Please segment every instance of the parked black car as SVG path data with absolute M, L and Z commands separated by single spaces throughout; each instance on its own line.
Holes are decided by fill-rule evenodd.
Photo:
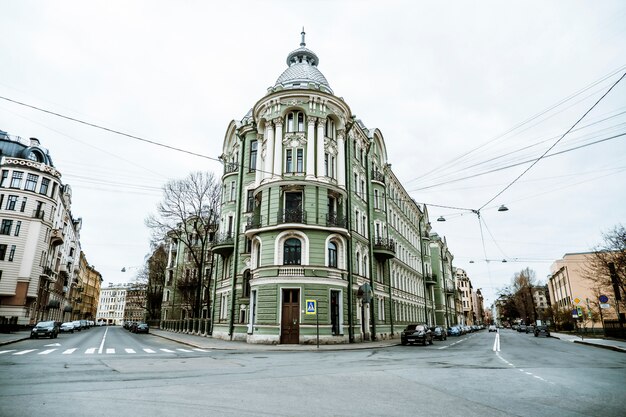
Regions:
M 447 332 L 444 328 L 439 326 L 434 326 L 436 327 L 431 327 L 431 331 L 433 335 L 433 338 L 441 341 L 446 340 L 447 340 Z
M 426 324 L 409 324 L 401 334 L 401 341 L 402 345 L 411 344 L 418 342 L 422 343 L 424 345 L 433 343 L 433 334 Z
M 133 331 L 135 333 L 149 333 L 149 327 L 147 323 L 137 323 L 133 328 L 132 332 Z
M 43 321 L 36 324 L 36 326 L 32 329 L 30 334 L 30 338 L 37 338 L 41 336 L 48 337 L 52 339 L 57 337 L 59 332 L 59 326 L 58 322 L 52 321 Z
M 549 328 L 545 325 L 538 325 L 540 326 L 536 326 L 534 330 L 534 336 L 537 337 L 540 335 L 544 335 L 547 337 L 551 336 L 550 335 Z

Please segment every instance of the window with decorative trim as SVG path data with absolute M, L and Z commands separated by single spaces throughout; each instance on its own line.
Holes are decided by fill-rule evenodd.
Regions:
M 286 119 L 286 132 L 304 132 L 305 119 L 304 112 L 300 111 L 292 111 L 287 114 Z
M 252 142 L 251 140 L 250 156 L 249 165 L 249 171 L 255 171 L 256 169 L 257 162 L 258 146 L 258 142 L 257 140 L 253 140 Z
M 301 265 L 301 247 L 302 245 L 300 240 L 296 238 L 289 238 L 284 242 L 283 249 L 283 265 Z
M 328 242 L 328 248 L 327 246 L 328 255 L 328 266 L 332 268 L 337 268 L 338 264 L 337 261 L 337 247 L 336 243 L 332 242 Z

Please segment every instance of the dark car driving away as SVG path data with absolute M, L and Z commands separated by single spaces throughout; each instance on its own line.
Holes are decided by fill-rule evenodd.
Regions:
M 545 325 L 539 325 L 535 327 L 534 332 L 534 336 L 537 337 L 540 335 L 544 335 L 547 337 L 551 336 L 550 335 L 549 328 Z
M 149 327 L 147 323 L 137 323 L 133 328 L 132 332 L 133 331 L 135 333 L 149 333 Z
M 54 338 L 58 337 L 59 330 L 59 326 L 57 322 L 53 321 L 44 321 L 37 323 L 35 327 L 31 331 L 30 338 L 37 338 L 41 336 L 45 337 Z
M 401 341 L 402 345 L 411 344 L 418 342 L 422 343 L 424 345 L 433 343 L 433 336 L 432 332 L 427 325 L 423 324 L 409 324 L 401 334 Z
M 439 326 L 436 326 L 431 328 L 431 330 L 433 334 L 433 338 L 442 341 L 447 340 L 447 332 L 443 327 Z

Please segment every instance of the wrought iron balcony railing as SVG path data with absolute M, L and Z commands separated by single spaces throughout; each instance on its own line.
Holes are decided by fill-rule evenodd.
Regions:
M 307 214 L 305 210 L 297 209 L 288 209 L 278 213 L 277 221 L 279 224 L 286 223 L 295 223 L 306 224 Z
M 326 225 L 330 227 L 337 227 L 346 228 L 347 223 L 345 218 L 341 217 L 336 213 L 330 213 L 326 215 Z
M 385 250 L 387 250 L 395 253 L 395 247 L 396 245 L 394 240 L 393 239 L 381 238 L 376 238 L 374 242 L 374 249 Z
M 373 170 L 371 174 L 372 174 L 371 179 L 374 181 L 385 183 L 385 176 L 379 171 Z

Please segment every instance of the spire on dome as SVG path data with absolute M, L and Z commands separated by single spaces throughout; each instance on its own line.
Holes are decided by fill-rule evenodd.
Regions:
M 304 26 L 303 26 L 301 34 L 302 38 L 300 45 L 301 47 L 305 47 L 306 46 L 305 39 L 305 35 Z

